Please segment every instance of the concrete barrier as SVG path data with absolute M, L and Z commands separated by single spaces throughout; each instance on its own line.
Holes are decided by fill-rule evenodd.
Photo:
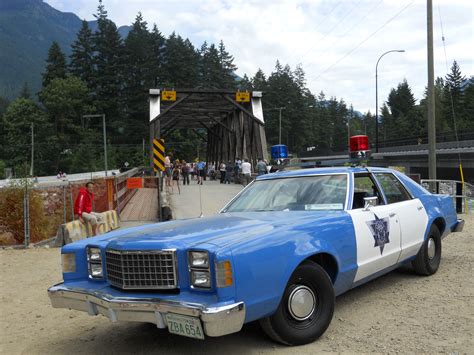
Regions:
M 58 247 L 83 239 L 93 236 L 92 226 L 88 223 L 83 223 L 79 220 L 76 220 L 60 225 L 57 233 L 54 246 Z M 115 210 L 111 210 L 102 213 L 102 219 L 104 223 L 99 225 L 99 233 L 103 234 L 120 227 L 119 222 L 118 215 Z

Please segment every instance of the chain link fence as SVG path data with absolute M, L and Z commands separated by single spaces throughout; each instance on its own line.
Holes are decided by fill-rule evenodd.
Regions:
M 51 182 L 38 184 L 32 179 L 21 179 L 16 181 L 5 187 L 0 188 L 0 246 L 26 247 L 33 243 L 37 243 L 55 237 L 59 225 L 75 220 L 73 204 L 80 190 L 88 180 L 64 181 Z M 95 196 L 93 210 L 99 212 L 115 209 L 120 212 L 120 208 L 124 208 L 137 191 L 126 189 L 127 178 L 141 174 L 141 169 L 133 169 L 126 173 L 106 178 L 94 178 L 95 190 Z

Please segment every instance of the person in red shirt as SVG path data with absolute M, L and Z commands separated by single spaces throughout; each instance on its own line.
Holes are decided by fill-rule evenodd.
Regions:
M 100 213 L 92 212 L 92 208 L 94 199 L 94 188 L 95 184 L 91 181 L 87 183 L 85 188 L 83 187 L 81 188 L 77 197 L 75 201 L 74 208 L 74 212 L 78 217 L 82 223 L 89 222 L 92 226 L 94 235 L 98 235 L 98 226 L 102 223 L 102 216 Z

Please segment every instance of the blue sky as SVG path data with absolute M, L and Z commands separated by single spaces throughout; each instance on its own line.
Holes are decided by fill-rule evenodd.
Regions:
M 427 81 L 426 46 L 426 0 L 272 0 L 199 0 L 164 1 L 160 0 L 102 0 L 110 17 L 118 26 L 131 24 L 139 10 L 151 27 L 154 22 L 165 36 L 169 36 L 173 31 L 190 40 L 198 47 L 204 42 L 217 43 L 222 39 L 238 67 L 237 75 L 253 76 L 260 67 L 268 76 L 272 71 L 278 58 L 282 64 L 288 64 L 294 69 L 297 64 L 301 64 L 306 74 L 308 87 L 316 96 L 321 90 L 328 96 L 335 96 L 353 104 L 356 110 L 375 113 L 375 64 L 382 53 L 394 49 L 405 49 L 406 53 L 390 53 L 381 60 L 378 67 L 379 103 L 386 99 L 391 88 L 406 78 L 418 100 L 422 98 Z M 441 31 L 441 22 L 444 30 L 448 68 L 456 59 L 464 75 L 474 75 L 474 33 L 474 0 L 433 0 L 435 76 L 445 76 L 447 69 Z M 98 4 L 98 0 L 43 0 L 60 11 L 72 12 L 88 20 L 92 19 Z

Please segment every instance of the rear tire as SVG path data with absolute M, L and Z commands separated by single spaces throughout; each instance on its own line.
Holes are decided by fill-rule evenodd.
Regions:
M 314 262 L 307 261 L 296 269 L 290 278 L 279 306 L 276 312 L 271 316 L 260 320 L 260 324 L 267 335 L 275 341 L 288 345 L 301 345 L 313 342 L 325 332 L 331 322 L 333 315 L 335 303 L 335 294 L 331 280 L 323 268 Z
M 440 264 L 441 258 L 441 238 L 440 233 L 436 225 L 432 225 L 429 232 L 427 239 L 423 243 L 416 257 L 412 262 L 412 265 L 416 273 L 423 276 L 428 276 L 432 275 L 437 272 Z

